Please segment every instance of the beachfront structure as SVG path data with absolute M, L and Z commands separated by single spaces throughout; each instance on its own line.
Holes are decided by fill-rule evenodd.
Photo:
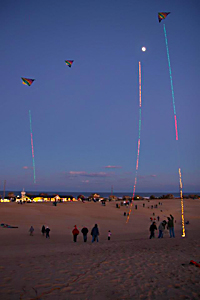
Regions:
M 49 195 L 42 193 L 38 195 L 34 195 L 28 194 L 27 196 L 24 190 L 21 193 L 21 198 L 17 197 L 16 202 L 60 202 L 75 201 L 79 201 L 71 195 L 58 196 L 60 195 L 56 194 L 58 195 Z
M 112 195 L 109 196 L 109 201 L 117 201 L 118 199 L 118 197 L 112 194 Z
M 11 202 L 11 200 L 6 198 L 2 199 L 1 197 L 0 202 Z

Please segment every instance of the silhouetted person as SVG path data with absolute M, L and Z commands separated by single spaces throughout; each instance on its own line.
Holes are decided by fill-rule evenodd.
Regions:
M 163 223 L 164 222 L 161 222 L 158 228 L 159 229 L 159 233 L 158 238 L 163 238 L 163 234 L 165 227 Z
M 45 226 L 43 225 L 41 230 L 43 237 L 46 231 Z
M 73 230 L 72 231 L 73 237 L 73 241 L 76 242 L 77 241 L 77 237 L 79 233 L 79 230 L 78 230 L 76 225 L 75 225 Z
M 111 231 L 109 229 L 108 234 L 108 240 L 112 239 L 111 238 Z
M 158 215 L 157 217 L 158 223 L 160 219 L 160 218 Z
M 154 233 L 156 229 L 157 231 L 157 227 L 155 222 L 153 222 L 152 225 L 151 224 L 149 231 L 150 229 L 151 234 L 150 235 L 150 239 L 155 237 L 155 233 Z
M 92 237 L 92 243 L 96 240 L 98 243 L 98 239 L 99 233 L 98 226 L 96 223 L 95 225 L 92 229 L 91 233 Z
M 83 238 L 84 242 L 87 242 L 87 238 L 88 230 L 86 227 L 83 227 L 81 231 L 83 235 Z
M 33 236 L 34 229 L 32 225 L 29 230 L 30 234 L 30 236 Z
M 175 238 L 174 227 L 174 218 L 170 213 L 170 217 L 168 217 L 167 229 L 169 230 L 170 238 L 173 238 L 171 237 Z
M 48 226 L 47 226 L 45 230 L 46 234 L 46 238 L 50 238 L 49 231 L 50 233 L 50 230 Z
M 165 230 L 165 227 L 167 224 L 166 220 L 165 220 L 162 222 L 163 224 Z

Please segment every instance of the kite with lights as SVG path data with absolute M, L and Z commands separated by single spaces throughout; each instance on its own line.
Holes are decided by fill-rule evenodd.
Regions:
M 169 71 L 170 80 L 172 97 L 173 107 L 174 118 L 175 126 L 175 138 L 177 142 L 179 140 L 178 135 L 178 128 L 176 110 L 175 103 L 175 99 L 173 83 L 172 76 L 172 71 L 171 67 L 169 51 L 167 35 L 165 24 L 163 24 L 165 40 L 167 55 Z M 182 237 L 185 237 L 184 210 L 183 196 L 182 189 L 183 186 L 182 181 L 182 177 L 181 170 L 180 166 L 178 170 L 179 174 L 179 187 L 181 203 L 181 208 L 182 226 Z M 159 11 L 158 16 L 159 23 L 164 19 L 170 14 L 170 12 L 166 13 L 167 12 L 160 12 Z M 178 159 L 179 160 L 180 160 L 179 156 Z M 178 143 L 177 146 L 178 148 Z

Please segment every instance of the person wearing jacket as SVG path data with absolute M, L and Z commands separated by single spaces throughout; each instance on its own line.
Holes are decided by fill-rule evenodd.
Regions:
M 150 227 L 150 229 L 149 229 L 151 233 L 149 238 L 151 239 L 153 237 L 154 239 L 155 235 L 154 231 L 157 230 L 157 227 L 155 222 L 154 221 Z
M 73 241 L 76 242 L 77 242 L 77 237 L 79 233 L 79 230 L 78 230 L 76 225 L 75 225 L 73 230 L 72 231 L 73 237 Z
M 96 223 L 95 225 L 92 229 L 91 233 L 92 237 L 92 243 L 96 240 L 98 242 L 99 231 L 98 226 Z
M 45 226 L 43 225 L 41 230 L 43 237 L 46 231 Z
M 46 238 L 50 238 L 49 231 L 50 233 L 50 230 L 48 226 L 47 226 L 45 230 L 46 234 Z
M 163 222 L 161 222 L 158 228 L 159 229 L 159 233 L 158 238 L 163 238 L 164 225 Z
M 87 242 L 87 237 L 88 229 L 85 227 L 83 227 L 81 231 L 83 235 L 83 238 L 84 242 Z
M 169 230 L 170 238 L 173 238 L 171 237 L 175 238 L 174 227 L 174 218 L 170 213 L 170 217 L 168 217 L 167 229 Z

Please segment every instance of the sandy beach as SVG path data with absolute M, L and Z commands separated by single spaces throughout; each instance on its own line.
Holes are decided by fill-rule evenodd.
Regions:
M 0 203 L 0 222 L 12 225 L 19 228 L 0 228 L 0 300 L 31 299 L 67 299 L 72 300 L 85 299 L 95 299 L 99 300 L 108 299 L 200 299 L 200 286 L 199 282 L 200 268 L 189 264 L 190 260 L 200 262 L 200 200 L 184 200 L 185 214 L 185 221 L 189 220 L 190 224 L 186 225 L 186 238 L 181 238 L 181 210 L 180 199 L 162 200 L 162 204 L 153 209 L 147 207 L 156 204 L 161 200 L 141 201 L 134 202 L 132 213 L 128 225 L 123 214 L 130 210 L 124 206 L 117 210 L 115 202 L 107 202 L 105 207 L 98 202 L 77 202 L 59 203 L 56 207 L 49 203 L 27 203 L 22 205 L 14 203 Z M 149 239 L 150 217 L 155 217 L 160 216 L 160 222 L 172 214 L 176 220 L 175 227 L 175 238 L 169 238 L 169 232 L 165 230 L 163 239 L 157 239 L 158 231 L 155 239 Z M 75 224 L 80 231 L 84 225 L 89 229 L 88 239 L 87 243 L 83 243 L 83 235 L 79 234 L 77 243 L 73 242 L 71 231 Z M 91 230 L 96 222 L 100 230 L 99 243 L 91 243 Z M 41 235 L 41 228 L 43 224 L 51 229 L 49 240 Z M 28 231 L 31 225 L 35 228 L 34 235 L 30 236 Z M 106 237 L 109 229 L 112 233 L 110 242 Z M 136 203 L 139 209 L 133 208 Z

